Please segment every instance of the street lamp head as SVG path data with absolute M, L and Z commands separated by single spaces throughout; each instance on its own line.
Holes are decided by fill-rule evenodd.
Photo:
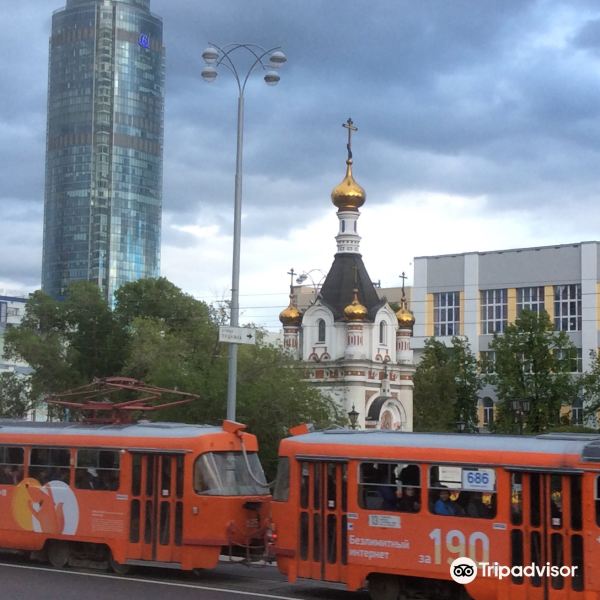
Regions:
M 211 46 L 209 46 L 203 51 L 202 56 L 203 59 L 207 65 L 211 65 L 217 62 L 218 56 L 219 58 L 219 53 L 217 49 Z
M 269 59 L 270 67 L 275 69 L 280 68 L 286 61 L 287 63 L 287 58 L 283 52 L 278 50 L 272 53 Z
M 308 275 L 304 273 L 297 277 L 296 282 L 298 284 L 302 284 L 308 277 Z
M 209 83 L 213 83 L 216 78 L 218 74 L 217 70 L 214 67 L 210 66 L 205 66 L 201 72 L 201 74 L 202 78 Z
M 350 426 L 353 430 L 357 428 L 359 413 L 355 408 L 355 405 L 353 404 L 351 411 L 348 412 L 349 422 L 350 422 Z
M 280 77 L 278 73 L 274 71 L 270 71 L 265 74 L 264 79 L 267 84 L 268 85 L 273 86 L 277 84 L 280 80 Z

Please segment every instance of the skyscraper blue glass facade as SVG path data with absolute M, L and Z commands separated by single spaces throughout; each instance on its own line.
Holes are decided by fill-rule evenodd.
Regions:
M 49 60 L 49 80 L 42 289 L 53 297 L 62 298 L 70 282 L 90 279 L 98 284 L 110 303 L 117 288 L 125 282 L 159 275 L 162 192 L 163 117 L 164 111 L 164 52 L 161 20 L 150 13 L 150 0 L 67 0 L 66 7 L 53 13 Z

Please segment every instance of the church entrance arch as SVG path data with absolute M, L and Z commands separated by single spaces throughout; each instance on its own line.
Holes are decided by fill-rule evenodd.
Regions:
M 405 410 L 401 402 L 396 398 L 385 396 L 376 396 L 367 404 L 366 427 L 387 430 L 403 430 L 403 424 L 407 422 L 407 418 Z

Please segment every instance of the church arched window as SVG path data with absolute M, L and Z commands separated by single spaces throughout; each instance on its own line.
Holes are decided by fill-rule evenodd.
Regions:
M 493 400 L 489 397 L 485 397 L 483 400 L 483 422 L 485 427 L 488 427 L 494 423 L 494 404 Z
M 381 344 L 385 344 L 386 342 L 386 323 L 385 321 L 381 321 L 379 327 L 379 343 Z
M 318 342 L 325 342 L 326 340 L 326 324 L 324 320 L 323 319 L 319 319 L 317 323 L 318 329 Z
M 345 220 L 342 220 L 341 223 L 341 230 L 343 234 L 345 231 Z

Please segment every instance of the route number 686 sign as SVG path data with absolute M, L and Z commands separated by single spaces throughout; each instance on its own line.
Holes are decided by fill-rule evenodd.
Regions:
M 477 468 L 470 469 L 468 468 L 462 468 L 462 489 L 475 491 L 490 492 L 494 491 L 495 487 L 495 473 L 493 469 Z

